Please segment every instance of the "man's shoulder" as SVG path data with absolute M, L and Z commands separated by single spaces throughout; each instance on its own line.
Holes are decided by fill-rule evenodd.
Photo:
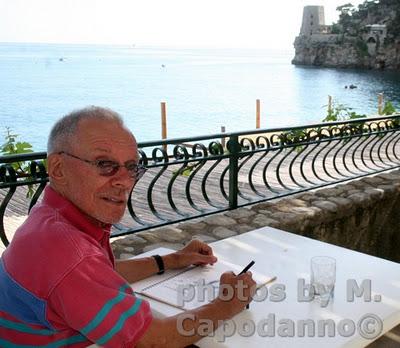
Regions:
M 4 253 L 3 257 L 6 268 L 10 274 L 17 282 L 31 290 L 37 295 L 45 297 L 50 288 L 60 280 L 66 272 L 70 271 L 75 267 L 85 258 L 92 256 L 104 257 L 102 250 L 95 240 L 72 225 L 64 218 L 50 207 L 44 205 L 40 205 L 33 210 L 25 222 L 16 233 L 11 243 Z M 40 294 L 36 292 L 41 287 Z
M 93 240 L 86 238 L 85 234 L 60 214 L 58 210 L 46 205 L 41 204 L 34 208 L 21 227 L 18 229 L 10 246 L 22 249 L 26 248 L 25 252 L 28 254 L 35 251 L 49 251 L 48 249 L 56 250 L 59 255 L 63 255 L 63 250 L 69 256 L 75 256 L 82 257 L 84 252 L 87 251 L 88 244 L 91 250 L 97 248 L 93 248 Z

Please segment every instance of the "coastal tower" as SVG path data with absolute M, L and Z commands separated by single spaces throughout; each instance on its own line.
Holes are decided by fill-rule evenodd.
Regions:
M 300 32 L 300 36 L 302 35 L 306 36 L 310 36 L 317 33 L 320 33 L 322 27 L 325 27 L 325 23 L 324 6 L 305 6 L 303 10 L 303 15 L 302 24 Z

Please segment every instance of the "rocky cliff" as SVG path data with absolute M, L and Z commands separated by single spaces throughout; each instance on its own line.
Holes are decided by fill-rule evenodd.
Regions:
M 331 26 L 323 26 L 324 30 L 316 31 L 310 35 L 301 34 L 294 41 L 295 55 L 292 63 L 298 65 L 307 65 L 331 67 L 356 68 L 383 69 L 400 70 L 400 0 L 380 0 L 378 4 L 367 1 L 356 9 L 349 5 L 345 5 L 337 9 L 341 12 L 339 21 Z
M 298 65 L 309 65 L 329 67 L 350 68 L 387 69 L 396 70 L 400 70 L 400 43 L 389 44 L 381 48 L 374 54 L 369 54 L 365 42 L 352 37 L 342 37 L 338 35 L 335 37 L 331 36 L 325 40 L 315 40 L 315 38 L 302 36 L 297 37 L 294 44 L 295 48 L 295 56 L 291 63 Z

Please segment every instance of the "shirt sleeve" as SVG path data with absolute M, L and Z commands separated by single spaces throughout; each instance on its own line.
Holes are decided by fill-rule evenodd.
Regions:
M 50 296 L 49 303 L 51 310 L 71 328 L 79 332 L 93 342 L 101 346 L 111 348 L 134 347 L 151 323 L 152 317 L 148 302 L 135 297 L 129 284 L 111 267 L 109 262 L 100 256 L 92 256 L 84 259 L 62 279 Z

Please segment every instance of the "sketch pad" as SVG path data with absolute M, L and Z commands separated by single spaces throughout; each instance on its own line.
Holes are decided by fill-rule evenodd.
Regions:
M 187 310 L 199 307 L 212 301 L 218 295 L 219 281 L 221 274 L 227 271 L 232 271 L 237 274 L 243 269 L 243 265 L 236 265 L 219 259 L 214 265 L 200 266 L 192 266 L 184 269 L 168 271 L 161 275 L 156 275 L 132 284 L 133 290 L 137 293 L 177 308 Z M 257 283 L 265 282 L 271 278 L 253 272 L 253 277 Z

